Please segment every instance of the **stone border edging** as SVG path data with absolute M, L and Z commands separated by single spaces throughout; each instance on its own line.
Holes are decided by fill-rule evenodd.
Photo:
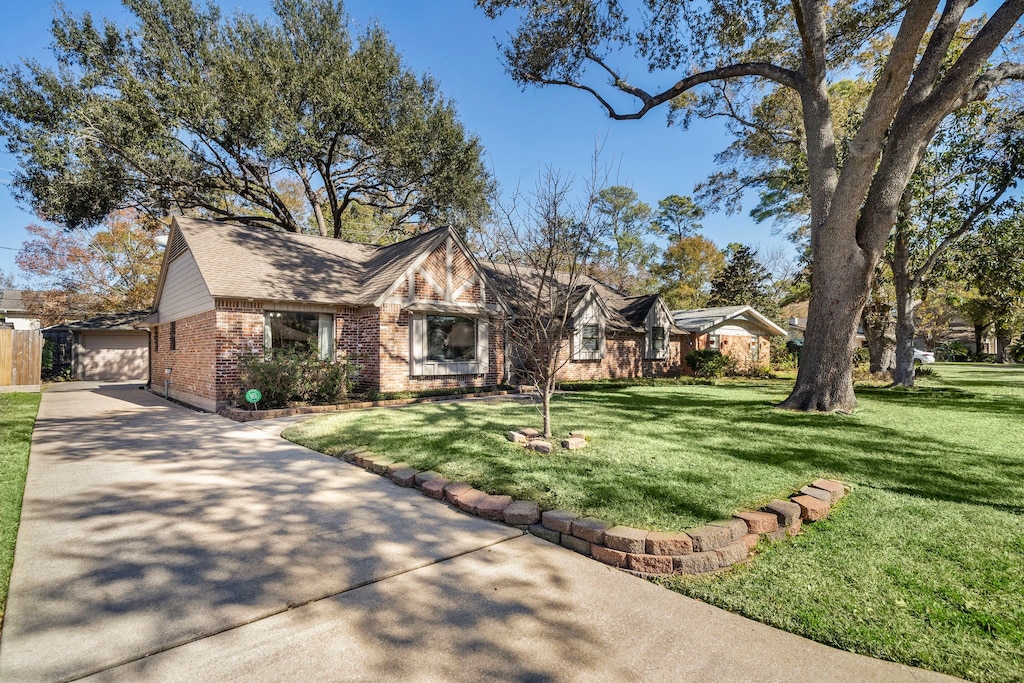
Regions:
M 479 398 L 518 394 L 518 390 L 498 390 L 500 391 L 466 393 L 419 397 L 403 399 L 392 399 L 373 401 L 352 402 L 340 404 L 259 410 L 248 410 L 232 407 L 223 408 L 216 412 L 220 415 L 239 422 L 243 422 L 299 415 L 340 412 L 348 410 L 408 405 L 412 404 L 436 402 L 469 398 Z
M 758 511 L 741 511 L 728 520 L 719 520 L 685 532 L 668 533 L 611 525 L 598 519 L 579 516 L 564 510 L 541 511 L 537 502 L 516 500 L 506 495 L 492 495 L 464 483 L 450 481 L 435 471 L 420 471 L 407 464 L 375 453 L 364 447 L 328 454 L 390 479 L 398 486 L 420 489 L 425 496 L 451 504 L 465 512 L 489 520 L 501 522 L 614 567 L 645 577 L 673 574 L 699 574 L 723 569 L 744 561 L 762 538 L 773 541 L 797 535 L 805 522 L 814 522 L 827 517 L 833 505 L 851 491 L 851 486 L 835 480 L 817 479 L 790 496 L 790 500 L 775 499 Z

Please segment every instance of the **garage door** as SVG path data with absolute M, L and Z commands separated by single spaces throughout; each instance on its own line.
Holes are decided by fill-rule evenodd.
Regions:
M 113 332 L 79 332 L 79 378 L 83 380 L 98 381 L 144 381 L 148 379 L 148 333 L 133 331 Z

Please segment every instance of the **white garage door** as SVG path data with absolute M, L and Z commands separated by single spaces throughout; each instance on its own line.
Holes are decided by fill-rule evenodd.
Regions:
M 144 381 L 148 379 L 148 336 L 147 332 L 126 331 L 86 332 L 79 332 L 79 378 L 83 380 L 96 381 Z

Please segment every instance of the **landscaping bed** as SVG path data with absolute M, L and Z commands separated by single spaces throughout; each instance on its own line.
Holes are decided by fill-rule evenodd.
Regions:
M 827 519 L 790 541 L 761 546 L 761 555 L 744 567 L 712 576 L 660 579 L 669 588 L 838 647 L 984 681 L 1018 680 L 1024 663 L 1024 438 L 1021 429 L 1024 368 L 941 364 L 922 392 L 862 391 L 859 410 L 851 417 L 782 412 L 771 407 L 788 393 L 788 383 L 763 380 L 704 386 L 644 386 L 555 397 L 556 432 L 584 429 L 591 438 L 586 449 L 539 455 L 505 440 L 506 431 L 539 423 L 537 410 L 513 403 L 433 404 L 392 411 L 366 411 L 312 420 L 285 431 L 287 437 L 326 453 L 358 445 L 495 494 L 504 494 L 622 525 L 667 532 L 683 530 L 782 498 L 819 476 L 852 483 L 855 492 Z

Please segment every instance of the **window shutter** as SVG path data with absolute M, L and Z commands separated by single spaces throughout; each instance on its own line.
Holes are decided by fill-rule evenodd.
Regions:
M 480 318 L 477 322 L 476 369 L 476 371 L 482 374 L 487 372 L 489 365 L 488 347 L 489 341 L 489 322 L 487 318 Z
M 426 340 L 426 320 L 424 316 L 420 315 L 412 315 L 410 318 L 410 340 L 409 344 L 410 352 L 410 376 L 419 376 L 424 374 L 424 367 Z
M 320 359 L 333 359 L 333 315 L 327 314 L 320 314 L 318 321 L 318 341 L 319 353 L 318 355 Z

